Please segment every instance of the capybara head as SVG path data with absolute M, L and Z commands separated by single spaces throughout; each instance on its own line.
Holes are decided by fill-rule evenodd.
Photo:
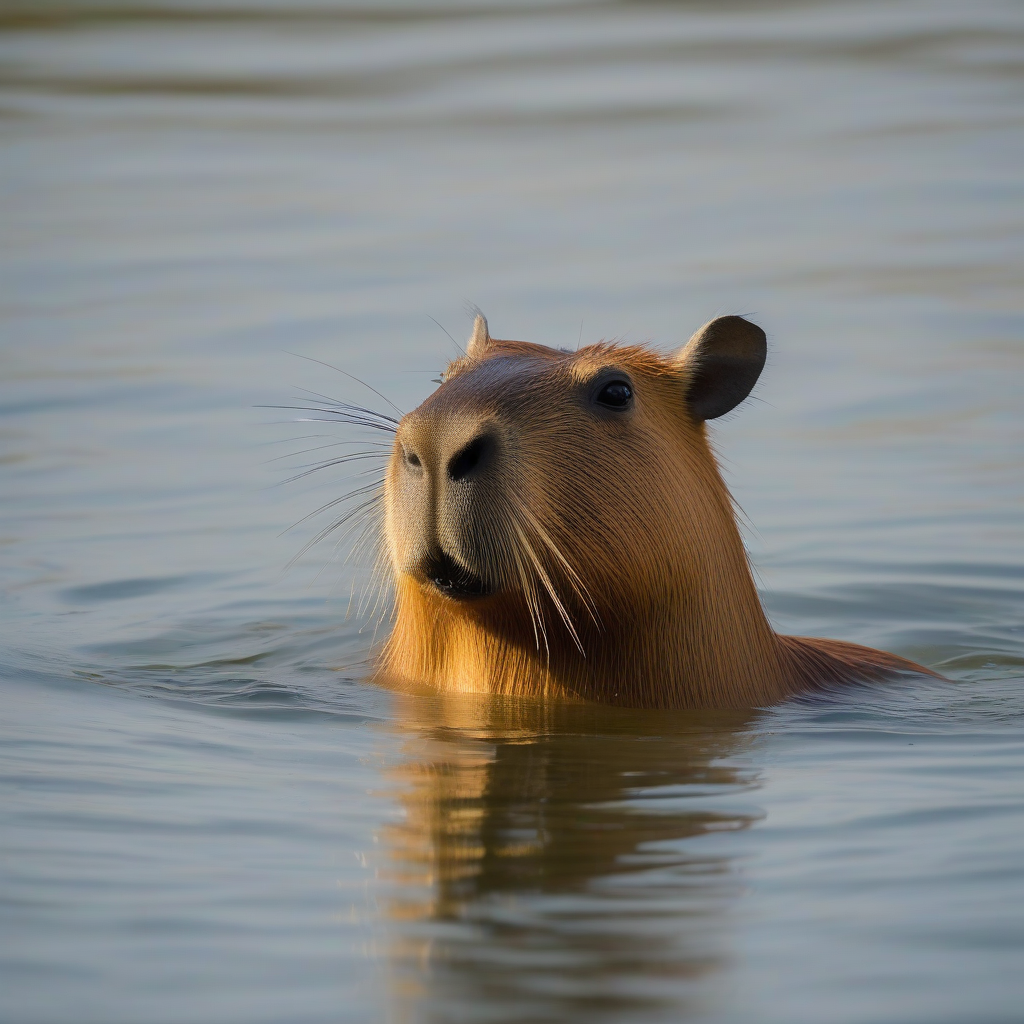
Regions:
M 736 524 L 732 503 L 706 438 L 705 421 L 729 412 L 750 393 L 766 361 L 765 333 L 741 317 L 726 316 L 705 324 L 677 354 L 664 357 L 644 347 L 602 343 L 572 352 L 490 337 L 484 317 L 477 317 L 466 355 L 449 366 L 437 391 L 399 422 L 385 480 L 386 538 L 396 582 L 395 622 L 381 659 L 378 678 L 430 684 L 445 690 L 580 698 L 647 707 L 758 707 L 803 689 L 928 670 L 894 655 L 838 641 L 776 635 L 763 612 Z
M 478 316 L 466 355 L 449 365 L 437 390 L 399 424 L 385 483 L 387 541 L 401 601 L 423 602 L 436 614 L 548 649 L 569 644 L 585 653 L 621 619 L 641 610 L 652 612 L 703 585 L 702 574 L 721 570 L 719 549 L 737 545 L 732 507 L 705 438 L 704 421 L 727 413 L 748 395 L 765 363 L 765 333 L 739 316 L 722 317 L 707 324 L 677 353 L 667 358 L 643 347 L 602 343 L 571 351 L 490 338 L 485 318 Z

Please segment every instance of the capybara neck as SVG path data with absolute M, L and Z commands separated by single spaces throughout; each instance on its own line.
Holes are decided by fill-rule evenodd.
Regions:
M 570 352 L 490 338 L 485 320 L 478 316 L 466 356 L 449 366 L 437 391 L 399 424 L 384 488 L 387 543 L 396 583 L 395 623 L 379 666 L 381 677 L 453 690 L 584 699 L 641 707 L 749 707 L 767 704 L 809 687 L 921 668 L 894 656 L 839 642 L 779 636 L 770 628 L 755 588 L 729 496 L 707 440 L 705 421 L 730 411 L 749 394 L 765 362 L 765 335 L 740 317 L 723 317 L 704 326 L 677 355 L 665 358 L 643 347 L 602 344 Z

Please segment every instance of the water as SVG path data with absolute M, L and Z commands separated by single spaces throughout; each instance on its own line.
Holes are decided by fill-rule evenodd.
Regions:
M 1024 363 L 1024 13 L 1016 2 L 497 3 L 397 4 L 8 0 L 0 9 L 0 585 L 2 733 L 0 1018 L 13 1022 L 642 1022 L 1014 1022 L 1024 1006 L 1024 405 L 1019 397 Z M 359 480 L 359 463 L 279 486 L 316 454 L 271 460 L 343 438 L 258 406 L 287 404 L 299 387 L 381 404 L 355 382 L 299 355 L 339 365 L 411 409 L 455 348 L 468 331 L 467 300 L 485 309 L 495 334 L 560 345 L 618 336 L 671 348 L 716 313 L 746 312 L 767 328 L 772 353 L 755 398 L 714 429 L 770 613 L 778 629 L 876 644 L 929 664 L 949 677 L 737 714 L 666 715 L 385 693 L 365 681 L 374 635 L 366 558 L 320 544 L 288 567 L 320 520 L 282 531 Z

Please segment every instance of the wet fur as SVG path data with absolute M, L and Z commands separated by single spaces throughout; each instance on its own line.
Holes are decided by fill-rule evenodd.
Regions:
M 489 339 L 485 323 L 468 356 L 449 365 L 442 386 L 400 426 L 384 489 L 387 541 L 396 574 L 395 623 L 380 660 L 380 678 L 429 684 L 444 690 L 585 699 L 639 707 L 690 708 L 764 706 L 803 689 L 924 669 L 893 655 L 837 641 L 778 636 L 765 618 L 738 530 L 733 505 L 709 446 L 705 424 L 692 414 L 686 398 L 700 369 L 692 350 L 668 359 L 642 347 L 602 344 L 567 353 L 525 343 Z M 483 424 L 497 424 L 501 463 L 497 478 L 464 497 L 435 496 L 427 526 L 402 494 L 402 436 L 446 456 Z M 406 570 L 433 540 L 494 585 L 497 593 L 471 602 L 453 600 Z M 627 372 L 637 400 L 632 416 L 598 416 L 571 397 L 609 366 Z

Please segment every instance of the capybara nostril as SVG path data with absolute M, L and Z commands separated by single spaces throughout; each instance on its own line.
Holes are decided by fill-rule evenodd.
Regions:
M 406 464 L 414 468 L 421 468 L 422 464 L 421 460 L 417 454 L 403 445 L 402 450 L 403 457 Z
M 447 469 L 449 477 L 454 481 L 459 481 L 484 468 L 492 460 L 495 443 L 490 434 L 484 433 L 479 435 L 463 447 L 450 459 Z

